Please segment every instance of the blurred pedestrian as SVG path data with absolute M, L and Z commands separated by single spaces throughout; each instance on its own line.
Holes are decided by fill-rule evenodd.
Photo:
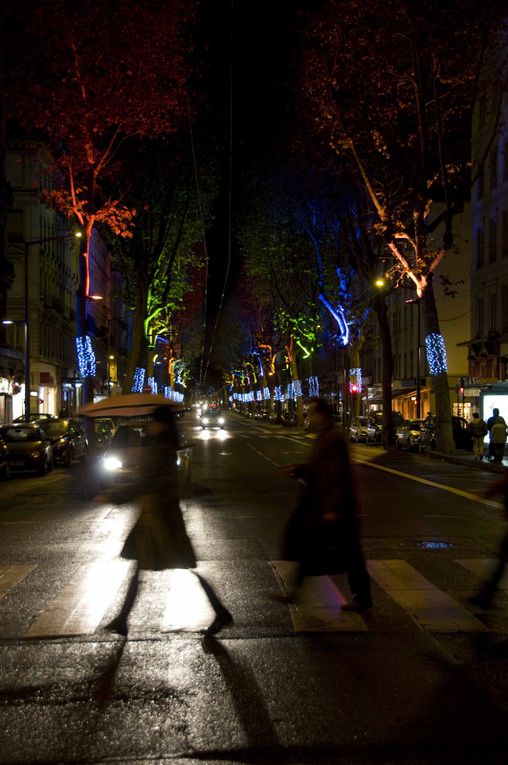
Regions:
M 498 408 L 494 408 L 492 416 L 487 421 L 487 425 L 489 433 L 489 459 L 499 463 L 502 462 L 504 455 L 504 450 L 507 436 L 506 427 L 506 423 L 504 419 L 500 414 Z
M 305 465 L 289 465 L 282 468 L 283 472 L 301 480 L 303 485 L 297 505 L 287 525 L 284 543 L 284 559 L 298 562 L 298 572 L 289 599 L 294 599 L 305 577 L 346 573 L 351 594 L 351 600 L 342 606 L 342 610 L 363 611 L 372 607 L 370 580 L 366 567 L 361 545 L 357 511 L 357 502 L 347 444 L 334 426 L 332 410 L 323 399 L 310 399 L 308 406 L 309 429 L 317 434 L 309 460 Z
M 484 452 L 484 438 L 488 431 L 487 423 L 482 419 L 478 413 L 473 413 L 471 422 L 469 423 L 468 428 L 471 433 L 473 441 L 473 452 L 475 461 L 479 461 L 483 460 Z
M 499 583 L 505 571 L 508 560 L 508 526 L 504 534 L 501 539 L 499 547 L 499 556 L 497 564 L 490 577 L 479 590 L 477 594 L 470 599 L 472 603 L 486 609 L 490 608 L 494 596 L 498 588 Z M 494 483 L 483 495 L 486 499 L 500 494 L 503 498 L 503 514 L 506 521 L 508 521 L 508 470 L 505 470 L 503 477 Z
M 178 495 L 176 462 L 178 443 L 178 435 L 173 413 L 169 406 L 161 406 L 154 410 L 153 419 L 147 425 L 146 442 L 141 450 L 140 477 L 135 487 L 126 493 L 113 494 L 120 502 L 140 498 L 141 510 L 137 521 L 128 535 L 121 552 L 122 557 L 137 563 L 119 614 L 105 628 L 123 635 L 127 634 L 129 616 L 138 592 L 140 570 L 194 569 L 197 564 L 192 544 L 187 534 Z M 211 586 L 203 577 L 194 571 L 215 613 L 213 623 L 202 632 L 207 635 L 215 634 L 232 620 L 232 616 L 221 602 Z

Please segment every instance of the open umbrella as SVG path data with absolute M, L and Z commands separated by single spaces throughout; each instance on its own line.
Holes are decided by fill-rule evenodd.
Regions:
M 84 405 L 79 411 L 79 414 L 85 417 L 94 418 L 111 416 L 132 417 L 152 414 L 157 407 L 164 406 L 169 406 L 174 412 L 183 411 L 184 407 L 180 404 L 175 403 L 161 395 L 150 394 L 146 393 L 132 393 L 130 394 L 124 394 L 108 397 L 97 402 Z

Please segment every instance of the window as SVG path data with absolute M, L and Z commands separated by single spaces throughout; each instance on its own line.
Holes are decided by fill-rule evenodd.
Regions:
M 496 293 L 491 293 L 489 297 L 489 330 L 495 330 L 497 325 L 497 297 Z
M 497 257 L 497 223 L 496 219 L 490 219 L 489 224 L 489 263 L 495 262 Z
M 501 253 L 503 258 L 508 257 L 508 209 L 504 209 L 502 213 L 502 229 L 501 234 L 502 238 L 501 243 Z
M 490 188 L 493 189 L 497 187 L 498 183 L 497 160 L 497 148 L 491 152 L 489 159 L 489 164 Z
M 508 332 L 508 285 L 502 285 L 501 292 L 501 328 L 503 333 Z
M 477 269 L 479 269 L 483 266 L 484 262 L 484 236 L 483 227 L 477 229 L 476 234 L 476 261 Z
M 483 337 L 484 333 L 484 299 L 479 297 L 477 305 L 477 327 L 479 338 Z

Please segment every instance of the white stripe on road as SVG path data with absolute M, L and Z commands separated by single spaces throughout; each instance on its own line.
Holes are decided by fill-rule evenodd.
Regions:
M 489 580 L 492 573 L 495 569 L 497 567 L 498 561 L 494 559 L 463 559 L 455 561 L 460 565 L 480 578 L 485 580 Z M 506 570 L 498 585 L 498 589 L 504 590 L 508 590 L 508 570 Z
M 367 566 L 371 576 L 397 604 L 409 613 L 421 627 L 434 632 L 483 632 L 488 631 L 484 624 L 446 593 L 438 589 L 409 564 L 404 560 L 384 560 L 368 561 Z
M 368 627 L 359 613 L 341 611 L 341 606 L 346 600 L 328 576 L 306 578 L 295 603 L 290 605 L 290 612 L 295 632 L 321 632 L 366 631 Z M 283 593 L 287 594 L 291 585 L 294 564 L 287 561 L 270 561 Z
M 36 564 L 22 564 L 20 565 L 6 565 L 0 566 L 0 597 L 2 597 L 11 589 L 33 571 L 37 568 Z
M 99 560 L 88 567 L 84 567 L 76 574 L 76 579 L 65 588 L 60 595 L 35 621 L 25 633 L 24 637 L 49 637 L 92 634 L 115 597 L 127 573 L 130 563 L 120 559 L 109 561 Z

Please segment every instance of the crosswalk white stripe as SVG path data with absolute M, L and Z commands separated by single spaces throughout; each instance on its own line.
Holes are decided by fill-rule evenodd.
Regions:
M 7 592 L 29 575 L 33 571 L 37 568 L 37 564 L 14 564 L 12 565 L 0 565 L 0 598 L 4 596 Z
M 352 612 L 344 612 L 339 608 L 346 600 L 329 577 L 310 577 L 305 580 L 296 603 L 289 606 L 294 629 L 298 632 L 329 631 L 367 631 L 367 626 L 360 614 Z M 288 592 L 291 585 L 291 580 L 293 564 L 287 561 L 271 561 L 271 565 L 284 593 Z
M 368 569 L 371 576 L 389 595 L 396 603 L 407 611 L 420 626 L 430 631 L 441 632 L 483 632 L 488 631 L 485 625 L 450 596 L 435 586 L 403 559 L 368 561 Z
M 455 561 L 457 563 L 480 578 L 487 581 L 497 565 L 498 561 L 494 559 L 460 559 Z M 505 572 L 498 585 L 498 589 L 503 590 L 508 590 L 508 571 Z
M 79 575 L 62 592 L 59 596 L 35 621 L 25 633 L 24 637 L 42 637 L 80 635 L 93 633 L 117 593 L 130 565 L 129 561 L 118 560 L 99 560 L 81 570 L 83 575 Z

